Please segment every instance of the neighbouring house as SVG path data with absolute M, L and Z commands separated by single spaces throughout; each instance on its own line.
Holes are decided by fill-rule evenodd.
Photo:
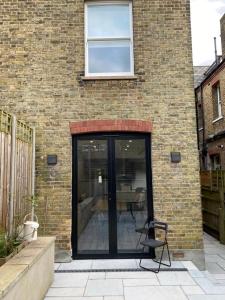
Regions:
M 7 5 L 1 5 L 1 108 L 14 113 L 36 127 L 36 193 L 39 199 L 38 214 L 42 234 L 56 235 L 58 248 L 72 249 L 73 258 L 116 257 L 149 257 L 152 253 L 144 252 L 138 243 L 139 235 L 134 229 L 143 226 L 147 217 L 169 222 L 169 243 L 174 259 L 195 259 L 198 264 L 204 265 L 198 153 L 197 144 L 195 104 L 193 89 L 193 77 L 189 1 L 155 0 L 114 1 L 54 0 L 34 1 L 3 1 Z
M 205 78 L 206 76 L 206 74 L 210 66 L 206 65 L 207 66 L 194 66 L 194 86 L 195 88 L 198 87 Z
M 218 56 L 214 63 L 206 71 L 201 68 L 197 68 L 200 72 L 203 71 L 201 76 L 196 70 L 196 76 L 195 78 L 198 83 L 195 88 L 196 104 L 198 119 L 198 137 L 199 151 L 200 165 L 202 170 L 210 170 L 225 169 L 225 122 L 224 118 L 225 114 L 225 14 L 221 20 L 222 56 Z M 198 81 L 200 77 L 200 82 Z

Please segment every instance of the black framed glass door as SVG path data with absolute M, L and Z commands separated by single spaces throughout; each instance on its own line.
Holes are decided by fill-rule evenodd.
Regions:
M 72 228 L 72 246 L 74 258 L 91 257 L 138 257 L 149 256 L 149 253 L 144 253 L 139 243 L 140 234 L 136 232 L 136 229 L 142 227 L 147 217 L 153 218 L 153 205 L 152 201 L 150 135 L 121 133 L 109 134 L 80 135 L 73 137 L 73 205 Z

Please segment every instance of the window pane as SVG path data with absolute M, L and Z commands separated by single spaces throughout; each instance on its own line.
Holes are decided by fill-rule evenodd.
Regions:
M 140 243 L 140 234 L 135 230 L 138 228 L 142 228 L 148 215 L 147 208 L 147 198 L 146 167 L 146 147 L 144 139 L 116 139 L 115 142 L 116 188 L 117 219 L 117 239 L 118 251 L 119 253 L 128 252 L 142 252 L 143 247 Z
M 213 115 L 214 119 L 215 119 L 221 116 L 222 115 L 221 104 L 220 87 L 219 83 L 214 86 L 213 86 L 212 90 L 213 98 Z
M 126 41 L 122 41 L 116 42 L 109 41 L 107 42 L 89 42 L 88 45 L 89 72 L 90 73 L 99 73 L 130 72 L 130 43 Z
M 98 140 L 95 139 L 91 140 L 79 140 L 78 143 L 77 155 L 78 167 L 78 182 L 77 189 L 78 205 L 77 209 L 78 213 L 78 253 L 85 253 L 92 252 L 96 253 L 104 251 L 104 252 L 108 253 L 109 249 L 108 224 L 108 157 L 107 140 Z
M 125 37 L 130 37 L 130 24 L 129 7 L 128 3 L 123 5 L 88 5 L 88 37 L 116 37 L 120 36 Z

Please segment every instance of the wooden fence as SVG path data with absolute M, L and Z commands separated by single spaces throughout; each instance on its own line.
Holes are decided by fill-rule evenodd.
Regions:
M 225 194 L 224 196 L 225 188 L 225 171 L 221 170 L 216 171 L 202 171 L 200 175 L 201 181 L 201 191 L 202 203 L 203 221 L 204 229 L 219 239 L 221 243 L 225 244 Z
M 30 208 L 30 203 L 26 200 L 32 195 L 34 188 L 34 130 L 21 121 L 16 120 L 15 116 L 13 116 L 1 110 L 0 111 L 0 226 L 8 232 L 12 234 L 13 227 L 17 226 L 17 222 L 21 222 L 24 216 Z

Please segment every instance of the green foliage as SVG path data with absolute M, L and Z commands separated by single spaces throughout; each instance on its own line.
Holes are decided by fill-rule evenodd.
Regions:
M 6 241 L 5 234 L 2 229 L 0 232 L 0 257 L 3 257 L 7 256 Z
M 20 241 L 19 241 L 13 237 L 8 237 L 6 233 L 3 229 L 0 229 L 0 257 L 5 257 L 12 253 L 16 247 L 20 244 Z
M 8 233 L 5 229 L 0 227 L 0 258 L 3 258 L 7 256 L 12 253 L 15 249 L 21 242 L 20 235 L 21 231 L 21 227 L 23 224 L 23 220 L 24 216 L 19 215 L 15 215 L 14 218 L 13 231 L 10 237 Z M 26 199 L 31 205 L 32 209 L 33 209 L 38 206 L 37 203 L 38 199 L 37 196 L 28 196 L 30 197 L 26 197 Z
M 33 208 L 38 206 L 37 201 L 38 203 L 38 197 L 36 195 L 32 195 L 32 196 L 26 198 L 29 203 L 30 201 L 32 208 L 33 206 Z

